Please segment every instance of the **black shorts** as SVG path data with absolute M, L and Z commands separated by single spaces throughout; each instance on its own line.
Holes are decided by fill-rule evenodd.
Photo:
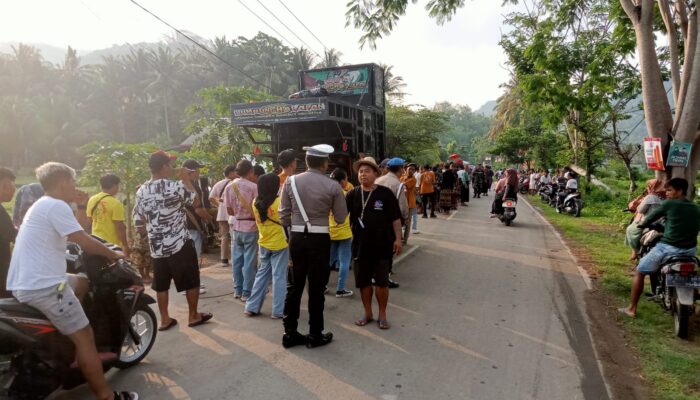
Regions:
M 188 240 L 180 251 L 168 257 L 152 259 L 153 273 L 153 278 L 152 289 L 157 292 L 169 291 L 171 279 L 173 280 L 177 291 L 180 292 L 200 287 L 200 273 L 198 265 L 198 259 L 193 240 Z
M 355 279 L 355 284 L 356 288 L 364 288 L 372 285 L 383 288 L 388 287 L 389 279 L 389 274 L 391 270 L 392 263 L 392 259 L 368 259 L 361 260 L 353 259 L 353 268 Z M 374 283 L 372 283 L 372 279 L 374 279 Z

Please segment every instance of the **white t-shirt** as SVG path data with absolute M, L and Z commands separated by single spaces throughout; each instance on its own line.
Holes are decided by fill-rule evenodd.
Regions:
M 568 179 L 567 183 L 566 184 L 566 189 L 570 189 L 577 190 L 578 188 L 578 182 L 574 179 Z
M 36 290 L 55 286 L 66 280 L 66 255 L 67 235 L 84 230 L 76 219 L 69 205 L 65 202 L 49 196 L 43 196 L 33 204 L 26 214 L 17 236 L 8 274 L 7 289 L 11 291 L 18 290 Z
M 225 187 L 233 180 L 226 178 L 216 183 L 212 188 L 210 192 L 210 199 L 215 198 L 219 201 L 219 205 L 217 209 L 217 216 L 216 221 L 221 222 L 227 222 L 229 217 L 227 211 L 226 206 L 223 200 L 225 192 Z

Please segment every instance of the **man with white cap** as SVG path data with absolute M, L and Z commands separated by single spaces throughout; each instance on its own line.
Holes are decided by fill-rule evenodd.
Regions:
M 284 326 L 285 332 L 282 343 L 285 348 L 303 344 L 310 348 L 326 345 L 332 341 L 332 333 L 323 333 L 324 327 L 323 311 L 325 299 L 324 294 L 330 271 L 328 267 L 330 258 L 329 214 L 332 213 L 337 224 L 344 223 L 347 213 L 346 203 L 340 184 L 323 174 L 328 168 L 329 157 L 334 151 L 332 146 L 321 144 L 303 148 L 306 153 L 307 172 L 289 177 L 282 188 L 279 213 L 282 225 L 291 230 L 289 247 L 293 265 L 290 268 L 284 312 Z M 297 331 L 301 299 L 307 278 L 309 282 L 308 297 L 309 323 L 310 327 L 309 335 L 304 336 Z

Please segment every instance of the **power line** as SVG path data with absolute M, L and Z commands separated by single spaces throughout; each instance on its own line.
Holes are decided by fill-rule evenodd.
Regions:
M 273 27 L 266 21 L 256 13 L 241 0 L 238 0 L 238 2 L 257 18 L 270 29 L 278 35 L 279 37 L 293 48 L 297 47 L 293 44 L 283 35 Z
M 311 30 L 302 22 L 282 0 L 278 0 L 283 7 L 304 27 L 323 47 L 325 52 L 328 48 Z
M 257 2 L 283 26 L 290 32 L 309 49 L 320 58 L 324 58 L 319 54 L 309 45 L 291 29 L 275 14 L 262 3 L 261 0 L 256 0 Z
M 147 13 L 185 38 L 207 53 L 214 57 L 231 68 L 249 79 L 265 88 L 272 90 L 270 86 L 261 82 L 248 74 L 241 69 L 235 66 L 205 46 L 201 44 L 179 29 L 170 24 L 134 0 L 128 0 L 132 3 Z

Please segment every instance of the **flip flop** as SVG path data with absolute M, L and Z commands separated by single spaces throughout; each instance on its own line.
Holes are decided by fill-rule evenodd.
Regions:
M 195 327 L 203 324 L 212 319 L 213 315 L 212 313 L 201 313 L 201 317 L 198 321 L 192 322 L 188 324 L 188 327 Z
M 390 329 L 390 325 L 387 320 L 378 320 L 378 325 L 380 329 L 385 330 Z
M 625 308 L 618 308 L 618 310 L 617 311 L 623 315 L 629 318 L 636 318 L 636 315 L 631 315 L 627 313 L 627 309 Z
M 372 319 L 374 318 L 369 318 L 365 316 L 355 321 L 355 324 L 358 326 L 365 326 L 371 322 L 375 321 Z
M 174 318 L 170 318 L 170 322 L 168 325 L 162 326 L 158 328 L 158 331 L 166 331 L 170 329 L 178 324 L 178 321 L 175 319 Z

